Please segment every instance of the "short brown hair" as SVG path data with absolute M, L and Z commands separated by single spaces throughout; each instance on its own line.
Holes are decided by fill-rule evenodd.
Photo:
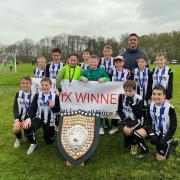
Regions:
M 31 78 L 29 76 L 25 76 L 20 79 L 23 80 L 30 81 L 30 83 L 32 83 Z
M 53 48 L 52 51 L 52 53 L 57 53 L 61 54 L 61 52 L 60 48 Z
M 143 56 L 139 56 L 137 59 L 137 63 L 139 59 L 143 59 L 144 61 L 148 63 L 148 60 L 146 56 L 142 55 Z
M 152 90 L 152 91 L 155 90 L 159 90 L 164 93 L 162 94 L 165 95 L 166 95 L 166 90 L 162 85 L 159 85 L 155 86 Z
M 92 54 L 91 57 L 93 59 L 97 58 L 98 60 L 99 58 L 96 54 Z
M 111 45 L 105 45 L 103 49 L 108 49 L 112 50 L 113 49 Z
M 52 84 L 52 82 L 50 78 L 46 77 L 45 77 L 41 80 L 41 84 L 43 82 L 48 82 L 51 86 Z
M 126 88 L 131 88 L 135 90 L 136 89 L 136 85 L 134 81 L 132 80 L 129 80 L 125 81 L 125 83 L 123 85 L 124 90 Z

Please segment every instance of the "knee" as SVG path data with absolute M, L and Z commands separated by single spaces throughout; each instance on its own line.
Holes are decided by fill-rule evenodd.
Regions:
M 126 136 L 130 136 L 132 132 L 132 129 L 125 126 L 123 129 L 123 131 Z
M 147 136 L 147 135 L 146 131 L 142 128 L 135 131 L 143 138 L 146 138 Z
M 14 134 L 18 134 L 20 132 L 21 128 L 19 128 L 13 127 L 13 132 Z

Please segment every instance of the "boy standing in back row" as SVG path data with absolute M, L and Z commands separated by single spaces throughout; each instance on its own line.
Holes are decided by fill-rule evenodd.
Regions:
M 104 57 L 100 58 L 99 65 L 108 75 L 110 78 L 110 75 L 114 67 L 114 63 L 112 55 L 113 54 L 113 50 L 111 45 L 105 45 L 103 49 L 103 53 Z M 105 126 L 104 126 L 105 128 L 109 128 L 109 123 L 108 119 L 105 119 Z
M 85 83 L 89 81 L 98 81 L 100 83 L 106 82 L 111 80 L 110 79 L 106 72 L 102 69 L 99 67 L 98 66 L 99 60 L 98 56 L 94 55 L 91 55 L 91 58 L 89 60 L 89 68 L 88 66 L 87 70 L 83 71 L 82 75 L 79 79 L 79 80 L 84 82 Z M 100 129 L 99 134 L 102 135 L 104 134 L 104 130 L 103 119 L 100 119 Z
M 48 64 L 47 64 L 45 72 L 45 77 L 49 77 L 51 79 L 56 79 L 58 73 L 63 66 L 63 63 L 61 61 L 61 52 L 59 48 L 54 48 L 52 51 L 52 62 L 51 62 Z

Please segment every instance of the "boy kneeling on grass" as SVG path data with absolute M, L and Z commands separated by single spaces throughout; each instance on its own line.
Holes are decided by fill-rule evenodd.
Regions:
M 140 129 L 136 132 L 142 137 L 149 137 L 151 144 L 156 145 L 156 151 L 157 149 L 156 158 L 159 162 L 160 161 L 166 160 L 172 152 L 174 152 L 178 144 L 178 141 L 172 139 L 175 133 L 177 125 L 177 121 L 176 114 L 174 107 L 165 100 L 166 96 L 166 91 L 164 87 L 160 85 L 153 87 L 152 96 L 152 101 L 150 105 L 150 107 L 147 114 L 147 128 L 145 129 Z
M 18 148 L 21 145 L 22 141 L 22 136 L 21 129 L 25 130 L 24 131 L 24 134 L 28 139 L 30 142 L 29 135 L 30 131 L 26 128 L 26 124 L 29 122 L 26 119 L 28 116 L 29 111 L 35 92 L 31 90 L 31 78 L 29 77 L 23 77 L 21 80 L 20 86 L 23 89 L 17 92 L 14 100 L 14 104 L 13 108 L 14 118 L 13 131 L 16 137 L 16 140 L 14 144 L 14 148 Z
M 146 155 L 144 154 L 148 154 L 149 151 L 147 146 L 145 144 L 143 138 L 139 137 L 139 135 L 137 132 L 138 129 L 142 128 L 141 119 L 143 114 L 142 111 L 142 100 L 141 96 L 135 93 L 136 87 L 136 86 L 135 82 L 131 80 L 128 80 L 123 84 L 124 94 L 120 94 L 119 97 L 118 104 L 118 108 L 117 112 L 120 117 L 122 121 L 124 136 L 124 146 L 127 148 L 131 148 L 130 154 L 135 155 L 137 152 L 137 144 L 139 145 L 139 149 L 141 154 Z
M 59 97 L 52 90 L 52 83 L 50 79 L 48 78 L 43 78 L 41 81 L 41 85 L 42 89 L 39 93 L 35 94 L 35 95 L 31 104 L 28 116 L 23 125 L 23 128 L 27 131 L 26 136 L 30 142 L 30 146 L 27 152 L 28 155 L 32 153 L 36 148 L 37 146 L 37 142 L 35 137 L 34 134 L 36 130 L 42 127 L 43 128 L 44 136 L 45 141 L 49 144 L 53 143 L 54 141 L 54 135 L 55 129 L 54 131 L 55 119 L 55 113 L 58 113 L 60 110 Z
M 56 116 L 55 113 L 58 113 L 60 110 L 59 96 L 55 94 L 53 90 L 52 89 L 52 83 L 50 79 L 46 77 L 41 80 L 41 84 L 42 90 L 34 96 L 34 98 L 32 102 L 27 120 L 28 120 L 29 124 L 27 124 L 27 128 L 31 131 L 30 137 L 31 135 L 31 140 L 30 142 L 31 144 L 27 152 L 27 154 L 31 154 L 35 149 L 37 146 L 37 142 L 35 137 L 34 134 L 36 130 L 42 127 L 43 129 L 44 136 L 43 137 L 45 141 L 49 144 L 51 144 L 54 142 L 55 124 L 55 120 Z

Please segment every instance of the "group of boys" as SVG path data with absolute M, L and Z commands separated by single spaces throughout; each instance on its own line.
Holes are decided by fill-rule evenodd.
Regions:
M 124 82 L 123 88 L 125 93 L 119 95 L 117 112 L 120 117 L 123 128 L 124 136 L 124 146 L 131 149 L 131 154 L 137 153 L 135 150 L 137 146 L 139 152 L 136 156 L 136 158 L 141 158 L 148 154 L 149 152 L 148 148 L 143 139 L 149 138 L 151 143 L 156 145 L 157 152 L 156 159 L 159 160 L 165 160 L 171 152 L 175 151 L 177 145 L 177 141 L 171 140 L 174 134 L 177 126 L 176 114 L 174 108 L 169 104 L 169 100 L 172 98 L 173 80 L 173 71 L 166 64 L 166 56 L 162 53 L 156 55 L 156 68 L 151 72 L 148 66 L 148 61 L 147 57 L 143 55 L 139 56 L 134 63 L 137 67 L 133 68 L 132 64 L 125 59 L 126 55 L 125 52 L 115 58 L 112 57 L 113 51 L 112 47 L 109 45 L 105 45 L 103 51 L 104 57 L 99 59 L 97 55 L 92 54 L 87 49 L 83 51 L 83 56 L 84 62 L 78 64 L 78 54 L 70 54 L 66 66 L 61 61 L 61 51 L 57 48 L 53 49 L 52 54 L 53 61 L 46 65 L 46 59 L 43 57 L 37 58 L 38 68 L 35 69 L 34 74 L 35 78 L 42 78 L 41 83 L 41 90 L 37 93 L 31 91 L 31 79 L 27 77 L 22 78 L 21 83 L 21 89 L 16 95 L 14 103 L 14 132 L 16 136 L 14 147 L 19 147 L 22 141 L 21 128 L 24 128 L 24 134 L 30 142 L 30 146 L 26 154 L 31 154 L 37 146 L 37 142 L 34 134 L 38 128 L 42 127 L 44 132 L 44 138 L 47 143 L 53 143 L 54 139 L 54 128 L 58 123 L 56 120 L 56 116 L 60 109 L 60 104 L 58 94 L 52 91 L 52 84 L 50 79 L 56 79 L 56 86 L 60 94 L 66 95 L 66 92 L 63 92 L 61 88 L 61 80 L 66 79 L 71 84 L 72 80 L 79 80 L 85 83 L 89 81 L 97 81 L 101 83 L 109 81 L 117 82 L 119 81 Z M 112 128 L 108 133 L 113 134 L 118 131 L 118 119 L 112 119 Z M 109 120 L 105 118 L 105 125 L 102 118 L 100 121 L 100 134 L 104 134 L 104 126 L 108 126 Z M 128 39 L 136 38 L 135 34 L 131 34 Z M 136 53 L 132 47 L 131 51 Z

